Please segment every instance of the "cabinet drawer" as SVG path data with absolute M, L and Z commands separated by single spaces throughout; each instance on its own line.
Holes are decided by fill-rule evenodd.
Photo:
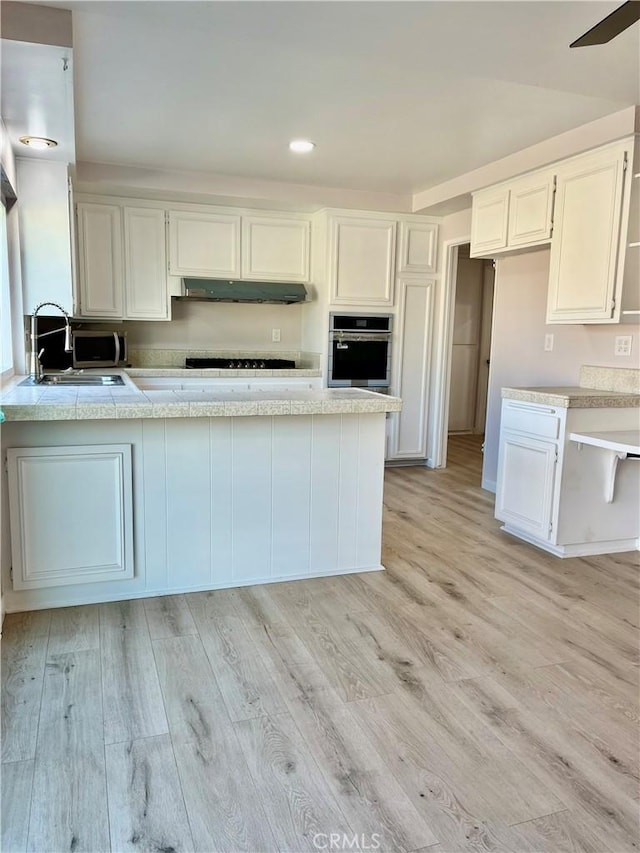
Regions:
M 561 420 L 556 410 L 552 407 L 511 403 L 506 403 L 503 409 L 501 428 L 513 432 L 520 432 L 555 440 L 559 437 Z

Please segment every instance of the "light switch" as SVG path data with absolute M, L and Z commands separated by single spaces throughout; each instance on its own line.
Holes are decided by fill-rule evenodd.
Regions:
M 545 335 L 544 342 L 544 350 L 549 352 L 553 350 L 554 344 L 554 335 L 550 333 Z
M 273 328 L 272 331 L 272 342 L 280 342 L 281 338 L 281 332 L 279 328 Z

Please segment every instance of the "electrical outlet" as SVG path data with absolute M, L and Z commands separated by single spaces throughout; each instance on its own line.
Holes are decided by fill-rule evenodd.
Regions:
M 633 336 L 629 335 L 615 337 L 614 352 L 614 356 L 630 356 L 631 354 Z
M 553 350 L 554 344 L 554 334 L 546 334 L 544 340 L 544 351 L 549 352 Z
M 273 328 L 272 331 L 272 342 L 280 342 L 281 338 L 281 332 L 279 328 Z

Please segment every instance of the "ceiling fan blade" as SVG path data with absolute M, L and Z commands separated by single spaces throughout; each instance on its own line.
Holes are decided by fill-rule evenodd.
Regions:
M 628 0 L 590 29 L 582 36 L 570 44 L 570 48 L 604 44 L 610 41 L 640 19 L 640 0 Z

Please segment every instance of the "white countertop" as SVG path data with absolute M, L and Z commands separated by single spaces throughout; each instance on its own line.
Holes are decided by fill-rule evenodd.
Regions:
M 578 433 L 570 433 L 570 440 L 581 444 L 585 444 L 621 453 L 629 454 L 640 455 L 640 429 L 636 430 L 618 431 L 605 431 Z
M 87 420 L 135 418 L 213 417 L 375 413 L 401 410 L 402 402 L 399 398 L 360 389 L 279 388 L 277 384 L 266 390 L 250 390 L 240 376 L 234 386 L 215 387 L 215 377 L 211 377 L 214 387 L 210 389 L 160 390 L 140 390 L 125 370 L 105 370 L 85 371 L 85 373 L 120 374 L 125 384 L 121 386 L 44 386 L 18 387 L 24 376 L 15 376 L 4 385 L 0 397 L 0 405 L 8 421 Z M 159 375 L 202 381 L 204 371 L 197 377 L 192 370 L 170 370 Z M 157 371 L 130 370 L 137 376 L 159 376 Z M 296 370 L 291 378 L 301 375 Z M 254 379 L 256 371 L 249 373 Z
M 580 387 L 564 386 L 542 386 L 538 387 L 502 387 L 502 398 L 507 399 L 556 406 L 562 408 L 631 408 L 640 406 L 640 394 L 620 392 Z

